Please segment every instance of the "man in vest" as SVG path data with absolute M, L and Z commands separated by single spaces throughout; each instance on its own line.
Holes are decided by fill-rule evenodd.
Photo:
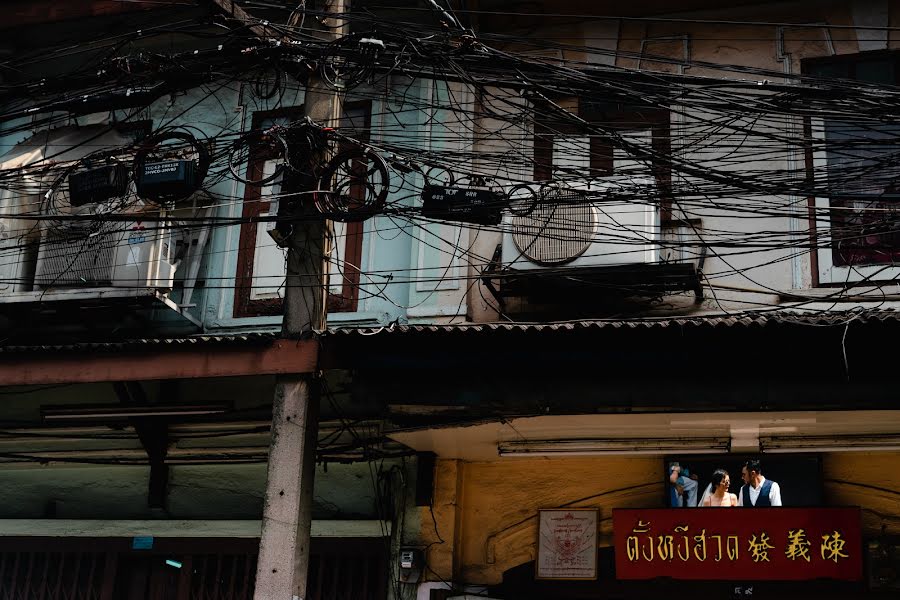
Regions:
M 744 484 L 739 491 L 738 507 L 781 507 L 782 503 L 779 486 L 777 482 L 767 479 L 762 475 L 760 461 L 755 459 L 745 462 L 742 468 L 742 477 Z

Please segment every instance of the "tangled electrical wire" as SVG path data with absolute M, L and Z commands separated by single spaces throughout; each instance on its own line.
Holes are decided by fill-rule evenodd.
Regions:
M 739 276 L 752 279 L 755 270 L 813 252 L 833 252 L 836 265 L 891 264 L 900 258 L 894 197 L 900 177 L 900 90 L 894 86 L 826 76 L 815 71 L 790 76 L 766 69 L 693 60 L 690 64 L 708 75 L 684 75 L 675 58 L 489 32 L 471 35 L 453 15 L 439 15 L 440 22 L 389 23 L 375 11 L 352 12 L 342 19 L 352 32 L 330 43 L 317 38 L 310 26 L 331 16 L 300 4 L 265 26 L 275 37 L 259 38 L 246 26 L 210 27 L 194 22 L 114 35 L 78 52 L 86 54 L 85 66 L 54 78 L 21 76 L 0 86 L 5 107 L 0 117 L 14 134 L 23 115 L 41 115 L 26 126 L 59 124 L 61 116 L 94 111 L 101 104 L 137 120 L 153 111 L 159 137 L 177 120 L 172 98 L 198 87 L 205 90 L 205 111 L 248 88 L 248 109 L 264 113 L 296 105 L 312 71 L 349 102 L 367 105 L 365 122 L 319 127 L 296 119 L 248 128 L 233 120 L 202 126 L 206 139 L 172 139 L 145 153 L 137 165 L 192 156 L 203 177 L 186 191 L 144 195 L 151 203 L 171 203 L 202 190 L 212 210 L 244 205 L 248 200 L 234 184 L 259 190 L 253 202 L 309 200 L 321 217 L 348 224 L 381 216 L 373 232 L 386 237 L 429 227 L 435 219 L 422 212 L 422 191 L 431 185 L 490 190 L 493 207 L 515 219 L 534 214 L 560 188 L 583 190 L 582 201 L 656 206 L 664 216 L 653 234 L 669 255 L 695 257 L 711 248 L 714 267 L 705 269 L 708 282 Z M 89 222 L 123 209 L 116 206 L 82 214 L 69 214 L 58 167 L 42 163 L 0 171 L 0 186 L 14 193 L 29 179 L 56 182 L 39 218 L 55 218 L 55 224 Z M 129 49 L 139 41 L 175 34 L 193 38 L 197 47 L 166 52 Z M 474 264 L 492 261 L 451 238 L 427 238 L 418 239 Z M 62 47 L 5 61 L 10 70 L 61 59 L 76 49 Z M 626 253 L 641 240 L 606 229 L 593 233 Z M 548 57 L 539 55 L 607 55 L 612 61 L 596 62 Z M 565 243 L 574 234 L 558 227 L 540 233 Z M 301 190 L 280 185 L 298 175 L 314 184 Z M 664 228 L 690 222 L 687 233 L 668 239 Z M 662 65 L 654 72 L 629 67 L 629 60 Z M 393 276 L 392 285 L 424 276 L 411 267 L 408 277 Z M 502 232 L 504 224 L 478 224 L 479 231 Z M 208 227 L 246 224 L 240 216 Z M 614 188 L 597 185 L 613 177 L 622 183 Z

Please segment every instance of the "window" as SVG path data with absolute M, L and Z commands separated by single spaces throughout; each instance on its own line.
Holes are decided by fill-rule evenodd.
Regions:
M 286 250 L 279 248 L 266 232 L 273 224 L 269 222 L 247 222 L 277 213 L 277 203 L 273 201 L 281 191 L 280 178 L 267 185 L 245 187 L 237 266 L 234 317 L 281 315 L 284 292 Z M 357 311 L 362 251 L 363 223 L 334 223 L 332 229 L 334 234 L 329 272 L 327 308 L 328 312 L 352 312 Z M 364 140 L 369 128 L 370 104 L 366 103 L 346 104 L 341 126 L 357 130 L 352 136 Z M 303 107 L 291 108 L 258 113 L 254 116 L 253 128 L 262 128 L 281 123 L 288 123 L 303 117 Z M 251 152 L 247 167 L 251 178 L 258 179 L 264 174 L 274 172 L 278 163 L 276 158 L 261 151 Z
M 812 223 L 817 239 L 828 241 L 828 246 L 820 246 L 816 254 L 818 284 L 839 284 L 863 280 L 872 281 L 893 279 L 900 275 L 900 170 L 896 159 L 900 148 L 900 125 L 869 119 L 852 120 L 826 118 L 810 120 L 809 127 L 813 137 L 814 148 L 808 162 L 816 174 L 824 170 L 828 192 L 827 197 L 815 199 Z M 900 51 L 864 53 L 804 61 L 804 72 L 818 77 L 856 80 L 872 84 L 894 86 L 900 84 Z
M 561 117 L 553 117 L 559 109 L 537 106 L 538 116 L 536 120 L 534 144 L 535 159 L 534 180 L 545 181 L 563 178 L 598 178 L 615 175 L 654 177 L 661 199 L 661 219 L 668 220 L 671 209 L 671 171 L 665 159 L 670 154 L 669 111 L 651 107 L 628 107 L 582 99 L 558 103 L 588 122 L 602 126 L 600 132 L 590 132 Z M 653 156 L 649 166 L 646 160 L 627 151 L 625 146 L 645 147 Z

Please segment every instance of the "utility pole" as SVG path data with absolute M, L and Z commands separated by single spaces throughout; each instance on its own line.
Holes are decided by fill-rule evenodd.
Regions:
M 318 383 L 313 375 L 288 375 L 277 378 L 273 402 L 271 435 L 266 488 L 254 600 L 306 600 L 310 551 L 310 533 L 318 431 Z M 286 277 L 282 337 L 298 339 L 325 327 L 327 287 L 325 253 L 325 223 L 310 205 L 310 194 L 301 194 L 299 201 L 290 206 L 280 206 L 279 219 L 294 217 L 287 241 Z M 338 125 L 340 105 L 336 91 L 327 87 L 316 71 L 309 76 L 304 102 L 304 114 L 315 122 L 330 126 Z M 343 35 L 343 27 L 321 31 L 321 38 L 327 42 Z M 335 15 L 344 14 L 344 0 L 333 0 L 328 10 Z M 305 177 L 303 182 L 313 190 L 317 184 L 314 177 Z M 310 165 L 321 164 L 325 156 L 310 156 Z

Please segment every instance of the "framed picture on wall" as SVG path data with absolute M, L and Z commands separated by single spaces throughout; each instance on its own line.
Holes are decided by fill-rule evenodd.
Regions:
M 598 576 L 597 568 L 598 560 L 598 509 L 588 508 L 559 508 L 557 509 L 539 509 L 538 520 L 537 558 L 535 569 L 535 579 L 552 580 L 595 580 Z

